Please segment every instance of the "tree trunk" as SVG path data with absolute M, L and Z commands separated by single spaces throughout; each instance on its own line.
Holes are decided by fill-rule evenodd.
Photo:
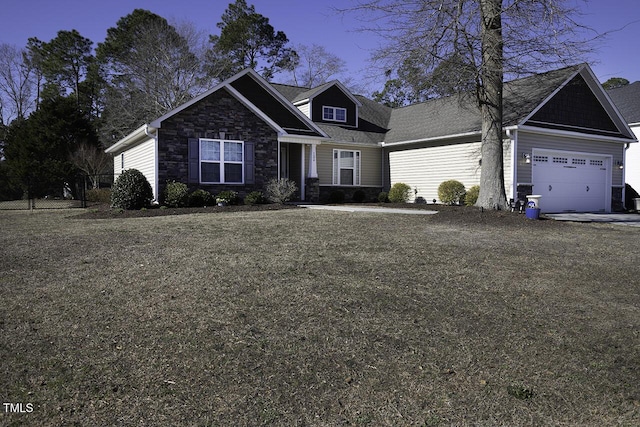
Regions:
M 503 47 L 501 15 L 502 11 L 502 0 L 481 0 L 482 30 L 481 38 L 482 42 L 482 54 L 483 62 L 481 72 L 481 86 L 478 93 L 482 116 L 482 131 L 480 191 L 476 206 L 488 209 L 507 209 L 507 203 L 505 194 L 503 152 L 503 133 L 502 129 L 503 115 Z

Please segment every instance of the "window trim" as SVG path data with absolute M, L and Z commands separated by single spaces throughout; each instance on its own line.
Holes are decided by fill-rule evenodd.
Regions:
M 211 138 L 199 138 L 198 149 L 198 176 L 200 184 L 218 184 L 241 185 L 245 184 L 245 142 L 238 140 L 219 139 Z M 202 159 L 202 142 L 216 142 L 220 143 L 220 160 L 206 160 Z M 205 163 L 220 164 L 220 181 L 203 181 L 202 172 L 202 164 Z M 224 157 L 225 156 L 224 143 L 237 143 L 241 144 L 242 150 L 241 157 L 242 161 L 226 161 Z M 225 164 L 232 164 L 241 165 L 241 180 L 238 182 L 225 182 Z
M 333 185 L 353 187 L 361 186 L 361 166 L 362 152 L 359 150 L 337 149 L 333 149 L 333 174 L 332 183 Z M 353 167 L 342 168 L 340 165 L 340 154 L 343 152 L 348 152 L 353 153 L 354 163 Z M 341 184 L 341 170 L 345 170 L 349 169 L 353 170 L 353 184 Z
M 335 122 L 346 123 L 347 121 L 347 109 L 343 107 L 341 107 L 327 106 L 323 105 L 322 110 L 322 117 L 324 121 L 330 121 Z M 341 110 L 344 114 L 344 120 L 337 119 L 337 112 Z M 331 112 L 331 118 L 328 118 L 326 114 L 325 115 L 326 110 Z

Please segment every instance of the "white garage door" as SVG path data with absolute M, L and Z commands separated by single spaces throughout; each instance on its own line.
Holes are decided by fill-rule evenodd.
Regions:
M 569 152 L 533 150 L 532 157 L 532 168 L 533 192 L 542 196 L 540 202 L 541 212 L 607 212 L 607 203 L 610 198 L 608 188 L 609 167 L 610 162 L 607 157 L 582 153 L 573 153 Z

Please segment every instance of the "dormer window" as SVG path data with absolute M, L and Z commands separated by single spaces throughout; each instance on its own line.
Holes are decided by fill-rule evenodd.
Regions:
M 346 109 L 344 108 L 327 106 L 323 106 L 323 120 L 327 121 L 346 122 Z

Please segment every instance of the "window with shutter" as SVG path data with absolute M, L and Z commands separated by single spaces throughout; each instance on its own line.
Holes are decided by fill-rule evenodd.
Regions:
M 231 183 L 240 184 L 244 183 L 245 162 L 244 147 L 244 141 L 239 141 L 204 139 L 200 139 L 199 161 L 200 167 L 199 179 L 200 183 Z

